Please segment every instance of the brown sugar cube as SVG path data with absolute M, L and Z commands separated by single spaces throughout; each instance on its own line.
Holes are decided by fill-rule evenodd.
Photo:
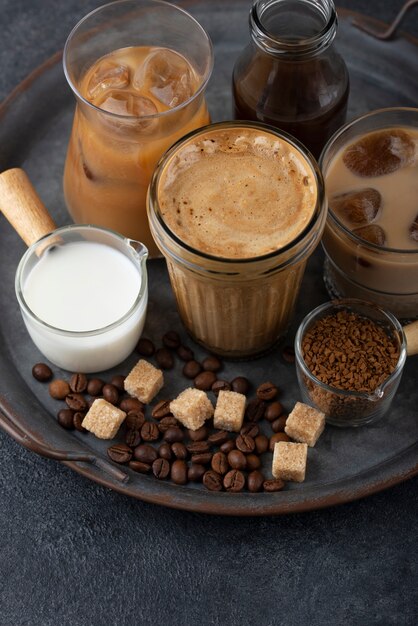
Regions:
M 323 431 L 325 426 L 325 414 L 318 410 L 298 401 L 286 420 L 285 431 L 288 436 L 297 441 L 308 444 L 311 447 L 315 446 L 316 442 Z
M 206 420 L 212 417 L 214 411 L 213 406 L 207 395 L 204 391 L 193 388 L 188 388 L 179 394 L 176 399 L 170 402 L 170 410 L 176 419 L 180 422 L 187 428 L 194 431 L 200 428 Z
M 93 433 L 97 438 L 104 439 L 111 439 L 115 437 L 118 431 L 120 426 L 126 417 L 126 413 L 105 400 L 101 398 L 95 400 L 82 421 L 82 426 L 87 430 Z
M 308 445 L 306 443 L 276 442 L 274 449 L 272 467 L 272 473 L 274 478 L 281 479 L 285 481 L 303 482 L 305 478 Z
M 147 404 L 154 398 L 161 389 L 164 383 L 164 380 L 162 371 L 156 368 L 150 363 L 145 360 L 139 360 L 125 379 L 124 384 L 125 390 L 132 396 Z
M 221 390 L 218 395 L 214 416 L 214 427 L 223 430 L 237 432 L 241 429 L 244 417 L 246 400 L 246 396 L 237 392 L 231 391 Z

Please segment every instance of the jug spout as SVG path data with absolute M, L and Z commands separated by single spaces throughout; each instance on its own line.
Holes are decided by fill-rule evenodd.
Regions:
M 141 261 L 141 262 L 145 262 L 148 257 L 149 252 L 148 251 L 147 247 L 142 243 L 136 240 L 131 239 L 127 239 L 127 241 L 128 245 L 132 247 L 138 256 Z
M 376 402 L 380 400 L 384 395 L 384 391 L 381 386 L 378 386 L 373 392 L 369 394 L 368 399 L 369 400 L 372 402 Z

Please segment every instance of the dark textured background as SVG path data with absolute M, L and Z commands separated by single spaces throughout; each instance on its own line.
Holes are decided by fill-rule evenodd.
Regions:
M 328 510 L 280 518 L 248 519 L 220 518 L 174 511 L 132 500 L 88 481 L 63 466 L 30 454 L 0 431 L 0 625 L 79 626 L 110 624 L 253 625 L 414 625 L 418 623 L 417 560 L 418 478 L 367 499 Z M 0 0 L 0 101 L 27 74 L 64 44 L 67 34 L 80 17 L 103 2 L 91 0 Z M 339 5 L 390 21 L 403 1 L 346 0 Z M 414 10 L 403 28 L 418 37 L 418 9 Z

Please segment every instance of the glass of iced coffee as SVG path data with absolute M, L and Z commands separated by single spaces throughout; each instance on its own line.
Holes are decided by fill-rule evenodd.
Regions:
M 64 69 L 67 80 L 75 95 L 77 104 L 64 172 L 64 191 L 67 207 L 75 222 L 91 223 L 110 228 L 127 237 L 142 241 L 153 255 L 159 253 L 150 235 L 146 213 L 146 196 L 148 184 L 157 161 L 167 148 L 185 134 L 210 122 L 204 94 L 213 66 L 212 46 L 208 35 L 192 16 L 177 6 L 158 0 L 120 0 L 96 9 L 79 22 L 68 37 L 64 52 Z
M 175 144 L 161 159 L 153 176 L 149 190 L 148 213 L 152 235 L 166 260 L 181 319 L 194 339 L 215 353 L 232 358 L 251 357 L 267 351 L 286 331 L 292 314 L 307 260 L 319 242 L 326 218 L 326 205 L 322 177 L 314 159 L 300 143 L 289 135 L 264 124 L 247 122 L 221 122 L 193 132 Z
M 392 108 L 374 111 L 346 125 L 332 137 L 323 152 L 320 162 L 326 182 L 329 211 L 322 244 L 326 254 L 324 280 L 332 297 L 353 297 L 374 302 L 404 320 L 418 317 L 418 108 Z

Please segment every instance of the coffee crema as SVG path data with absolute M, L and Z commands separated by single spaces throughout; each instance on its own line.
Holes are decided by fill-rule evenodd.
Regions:
M 184 243 L 201 252 L 216 257 L 235 259 L 263 256 L 281 249 L 296 239 L 310 223 L 317 203 L 317 186 L 312 168 L 303 155 L 284 139 L 259 129 L 245 128 L 212 129 L 192 138 L 175 151 L 161 175 L 158 190 L 158 200 L 162 217 L 170 230 Z

